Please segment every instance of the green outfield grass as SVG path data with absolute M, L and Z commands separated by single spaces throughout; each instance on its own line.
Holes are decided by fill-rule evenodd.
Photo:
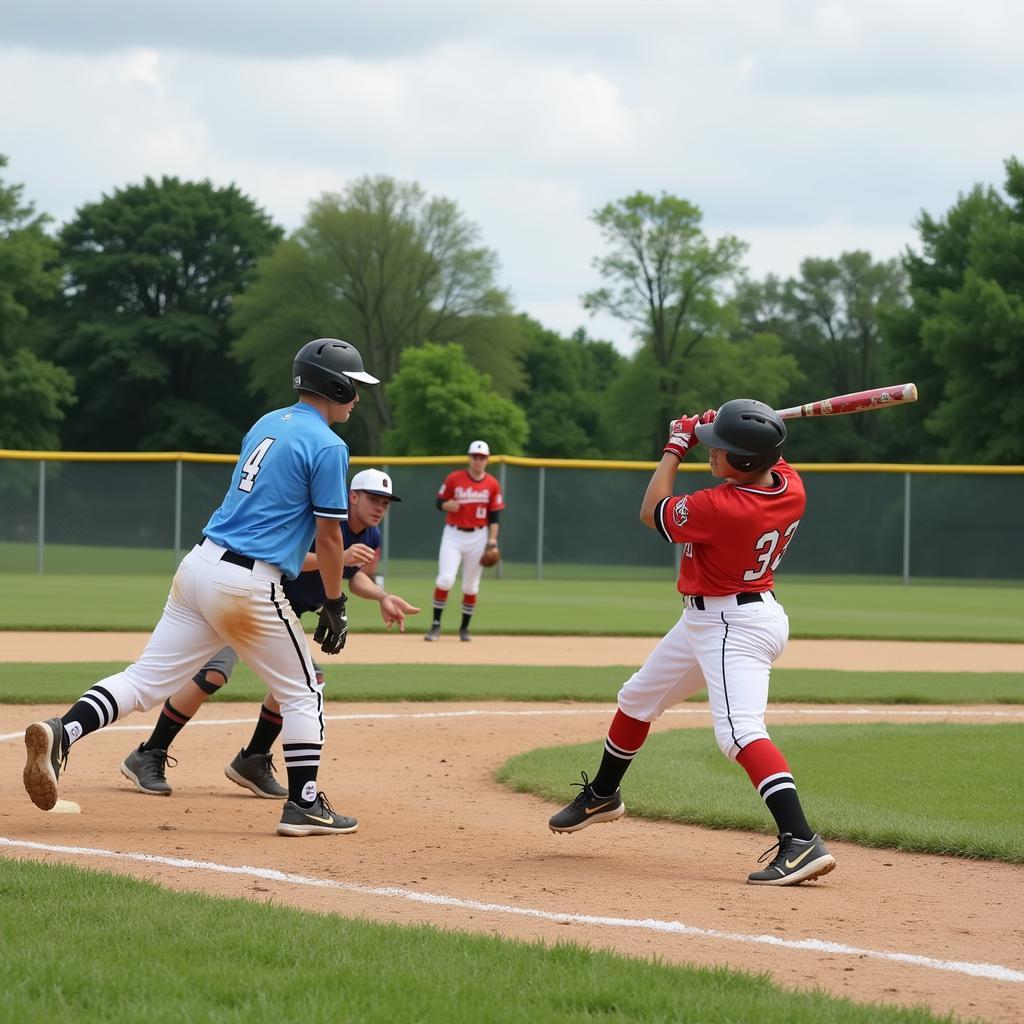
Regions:
M 398 927 L 165 889 L 122 877 L 63 866 L 0 859 L 0 890 L 4 897 L 4 955 L 0 960 L 4 1021 L 101 1022 L 108 1024 L 280 1024 L 335 1024 L 339 1021 L 529 1024 L 536 1022 L 659 1022 L 683 1020 L 720 1024 L 755 1020 L 764 1024 L 923 1024 L 954 1021 L 919 1010 L 855 1004 L 817 992 L 798 993 L 775 986 L 764 976 L 719 969 L 687 968 L 629 959 L 564 943 L 552 948 L 419 927 Z
M 580 667 L 439 665 L 332 665 L 325 668 L 327 701 L 576 701 L 614 703 L 618 689 L 637 666 Z M 772 675 L 770 701 L 835 704 L 1024 704 L 1024 673 L 948 673 L 852 672 L 777 668 Z M 123 662 L 96 663 L 0 663 L 0 704 L 71 703 L 93 682 L 123 669 Z M 219 702 L 256 702 L 262 699 L 264 688 L 251 669 L 239 664 L 230 683 L 213 699 Z M 702 692 L 692 700 L 702 703 L 706 698 Z
M 789 614 L 792 637 L 825 637 L 1024 642 L 1024 586 L 917 583 L 909 587 L 893 582 L 798 578 L 781 580 L 776 589 Z M 487 579 L 473 627 L 477 633 L 549 634 L 662 635 L 680 615 L 680 600 L 668 575 L 663 581 L 623 580 L 604 584 L 590 580 Z M 151 630 L 158 619 L 169 587 L 170 575 L 103 575 L 4 573 L 0 590 L 0 629 L 59 630 Z M 419 577 L 387 576 L 386 586 L 426 610 L 410 622 L 410 628 L 426 628 L 433 581 Z M 375 604 L 353 598 L 349 605 L 352 630 L 371 632 L 384 630 Z M 455 600 L 446 617 L 454 623 L 458 610 Z
M 1024 726 L 1007 724 L 986 726 L 937 723 L 925 725 L 859 724 L 773 727 L 772 734 L 792 767 L 808 819 L 824 836 L 849 840 L 865 846 L 1024 863 L 1024 831 L 1020 826 L 1020 794 L 1024 786 L 1024 768 L 1019 754 L 1024 744 Z M 753 829 L 772 834 L 774 825 L 742 769 L 721 756 L 711 731 L 686 729 L 651 735 L 623 783 L 623 797 L 629 813 L 637 816 L 723 828 Z M 499 780 L 519 791 L 531 792 L 565 804 L 577 790 L 569 788 L 583 769 L 593 776 L 601 758 L 602 742 L 537 750 L 510 759 L 497 773 Z

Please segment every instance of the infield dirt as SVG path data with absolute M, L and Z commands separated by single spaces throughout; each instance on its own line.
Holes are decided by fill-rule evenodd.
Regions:
M 351 638 L 342 654 L 321 658 L 325 663 L 386 664 L 451 664 L 612 665 L 641 665 L 658 640 L 653 637 L 479 635 L 471 643 L 461 643 L 455 633 L 444 634 L 437 643 L 423 643 L 421 628 L 402 634 L 362 634 Z M 1024 644 L 944 643 L 885 641 L 791 640 L 775 666 L 779 668 L 810 668 L 881 671 L 1024 672 Z M 138 657 L 151 634 L 137 632 L 72 633 L 0 631 L 0 660 L 8 662 L 30 662 L 132 661 Z
M 273 835 L 281 806 L 249 796 L 225 778 L 222 770 L 248 736 L 257 708 L 222 704 L 178 737 L 171 798 L 139 795 L 118 773 L 121 759 L 146 735 L 156 712 L 135 716 L 75 746 L 60 794 L 81 804 L 81 815 L 48 815 L 31 806 L 20 785 L 24 725 L 65 709 L 0 706 L 0 837 L 65 849 L 56 851 L 8 846 L 3 855 L 72 863 L 141 877 L 166 886 L 398 923 L 414 922 L 523 939 L 564 940 L 677 963 L 720 964 L 767 973 L 786 986 L 823 989 L 861 1001 L 928 1005 L 933 1011 L 1006 1023 L 1024 1020 L 1024 984 L 856 954 L 771 946 L 771 940 L 817 940 L 877 953 L 910 954 L 946 962 L 990 963 L 1024 973 L 1024 867 L 868 849 L 830 841 L 839 867 L 821 881 L 790 889 L 754 888 L 743 882 L 771 837 L 625 818 L 574 836 L 552 836 L 545 824 L 556 805 L 499 787 L 492 774 L 507 757 L 535 747 L 600 740 L 613 708 L 588 705 L 328 704 L 328 742 L 320 780 L 338 809 L 361 819 L 354 835 L 296 840 Z M 382 890 L 347 891 L 121 858 L 127 853 L 264 868 Z M 1024 708 L 927 709 L 937 720 L 1024 721 Z M 683 922 L 697 934 L 663 934 L 647 928 L 580 921 L 577 916 Z M 710 727 L 705 709 L 663 718 L 654 728 Z M 898 721 L 921 709 L 872 706 L 856 719 Z M 483 654 L 487 643 L 429 645 L 415 642 L 453 662 L 467 647 Z M 772 705 L 768 723 L 795 722 L 809 709 Z M 844 708 L 821 707 L 815 722 L 844 721 Z M 396 889 L 440 897 L 436 902 L 416 902 L 387 893 Z M 554 921 L 515 914 L 515 909 L 547 911 Z M 633 655 L 623 649 L 612 663 L 629 664 Z M 522 638 L 515 642 L 515 659 L 522 662 Z

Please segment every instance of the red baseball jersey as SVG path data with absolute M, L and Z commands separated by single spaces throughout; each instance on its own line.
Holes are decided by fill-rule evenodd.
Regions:
M 454 499 L 461 503 L 458 512 L 446 512 L 446 524 L 458 527 L 477 527 L 486 526 L 488 522 L 488 512 L 500 510 L 505 507 L 499 483 L 496 478 L 486 472 L 481 480 L 474 480 L 465 468 L 448 474 L 438 493 L 438 497 L 443 501 Z
M 678 589 L 684 595 L 723 596 L 752 591 L 766 591 L 773 588 L 773 575 L 797 529 L 806 505 L 804 486 L 796 470 L 781 459 L 774 467 L 774 480 L 772 486 L 760 487 L 727 483 L 686 495 L 668 497 L 659 503 L 655 512 L 655 525 L 666 541 L 683 544 Z

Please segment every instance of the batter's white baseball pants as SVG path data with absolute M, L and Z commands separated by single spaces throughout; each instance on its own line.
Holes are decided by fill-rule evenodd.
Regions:
M 770 593 L 765 593 L 761 602 L 738 605 L 735 597 L 704 597 L 704 611 L 688 606 L 679 620 L 654 649 L 640 669 L 623 685 L 618 694 L 618 706 L 627 716 L 651 723 L 670 708 L 706 687 L 717 741 L 722 752 L 733 761 L 742 749 L 756 740 L 769 738 L 764 722 L 772 663 L 780 656 L 788 639 L 789 627 L 787 613 Z
M 257 560 L 251 569 L 220 560 L 225 550 L 207 539 L 187 554 L 177 570 L 162 616 L 139 660 L 123 671 L 100 681 L 118 703 L 118 718 L 131 711 L 151 709 L 173 694 L 227 643 L 255 671 L 281 705 L 283 744 L 323 743 L 322 687 L 317 685 L 314 668 L 302 628 L 283 592 L 280 568 Z
M 442 533 L 436 582 L 436 586 L 440 589 L 450 591 L 454 585 L 461 560 L 462 568 L 462 595 L 474 595 L 478 593 L 483 569 L 479 562 L 486 546 L 489 531 L 485 526 L 468 532 L 446 524 Z

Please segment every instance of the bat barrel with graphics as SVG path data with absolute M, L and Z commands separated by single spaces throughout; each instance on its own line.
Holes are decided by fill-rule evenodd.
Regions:
M 917 387 L 913 382 L 861 391 L 833 397 L 777 411 L 780 418 L 785 419 L 839 415 L 871 411 L 898 405 L 908 404 L 917 401 L 918 395 Z

